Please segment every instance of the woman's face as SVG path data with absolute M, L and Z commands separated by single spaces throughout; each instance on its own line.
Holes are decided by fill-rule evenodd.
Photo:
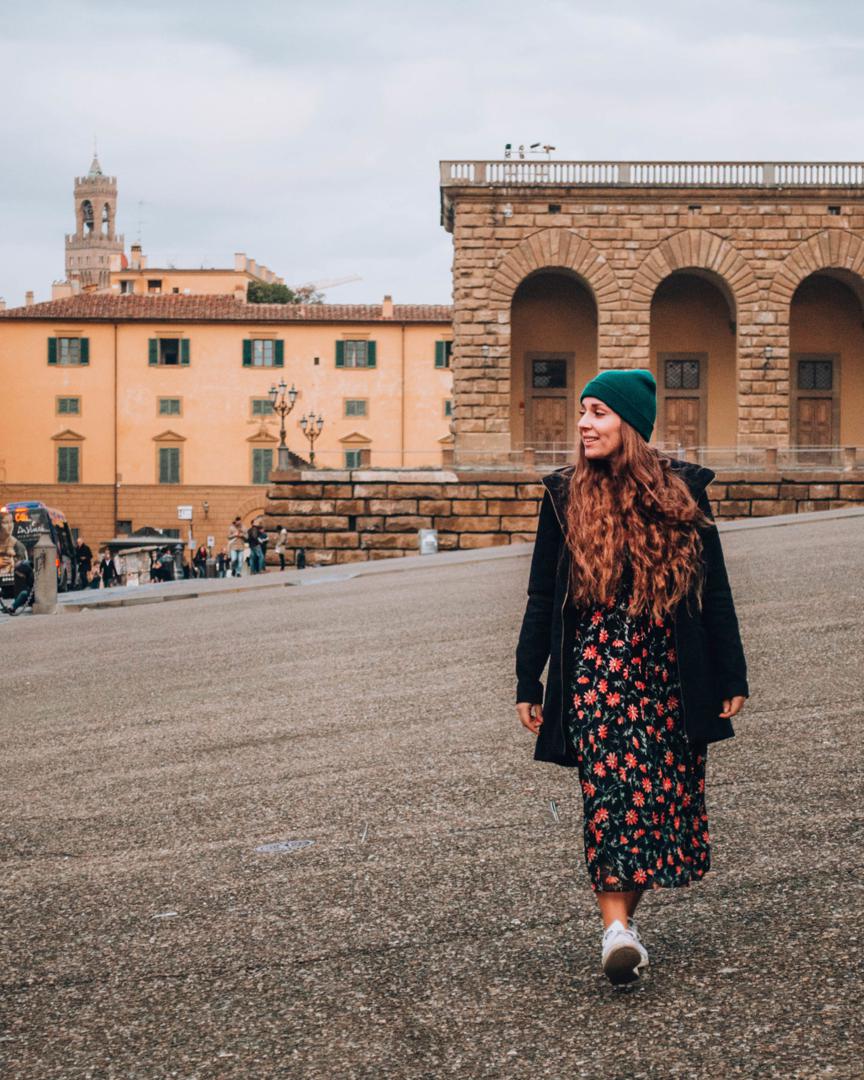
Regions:
M 584 398 L 581 404 L 578 428 L 584 454 L 589 460 L 605 459 L 613 456 L 620 450 L 622 443 L 622 422 L 620 416 L 601 400 L 589 396 Z

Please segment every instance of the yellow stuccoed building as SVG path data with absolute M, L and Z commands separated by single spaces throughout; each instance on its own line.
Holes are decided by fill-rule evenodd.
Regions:
M 189 523 L 178 521 L 178 506 L 191 506 L 193 538 L 204 543 L 212 535 L 217 552 L 225 541 L 229 523 L 237 513 L 247 522 L 266 509 L 267 480 L 278 462 L 280 418 L 273 410 L 268 391 L 282 380 L 297 391 L 294 407 L 286 419 L 286 444 L 296 459 L 310 459 L 310 446 L 299 424 L 302 416 L 323 416 L 323 427 L 314 447 L 315 465 L 326 468 L 408 468 L 438 466 L 451 442 L 451 310 L 448 306 L 395 304 L 386 296 L 382 305 L 255 305 L 227 295 L 118 295 L 107 292 L 86 293 L 0 312 L 0 380 L 7 389 L 0 445 L 0 501 L 37 498 L 64 511 L 72 525 L 93 547 L 118 533 L 151 526 L 188 539 Z

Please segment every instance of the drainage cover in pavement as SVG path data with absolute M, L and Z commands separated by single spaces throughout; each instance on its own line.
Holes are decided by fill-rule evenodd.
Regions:
M 307 839 L 305 840 L 290 840 L 265 844 L 257 847 L 255 851 L 259 853 L 286 853 L 296 851 L 312 845 L 316 841 Z

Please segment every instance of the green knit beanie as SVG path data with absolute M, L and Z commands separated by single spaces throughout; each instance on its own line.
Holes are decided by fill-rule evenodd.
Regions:
M 589 395 L 602 401 L 632 426 L 646 441 L 650 440 L 656 417 L 656 383 L 652 373 L 644 369 L 618 369 L 602 371 L 587 383 L 580 395 L 580 401 Z

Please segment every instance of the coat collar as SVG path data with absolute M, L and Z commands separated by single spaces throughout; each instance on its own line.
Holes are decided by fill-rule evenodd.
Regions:
M 563 530 L 566 517 L 566 509 L 569 492 L 569 485 L 575 466 L 568 465 L 542 477 L 542 483 L 550 494 L 558 521 Z M 698 498 L 716 476 L 711 469 L 689 462 L 673 458 L 668 458 L 672 469 L 679 473 L 694 497 Z

